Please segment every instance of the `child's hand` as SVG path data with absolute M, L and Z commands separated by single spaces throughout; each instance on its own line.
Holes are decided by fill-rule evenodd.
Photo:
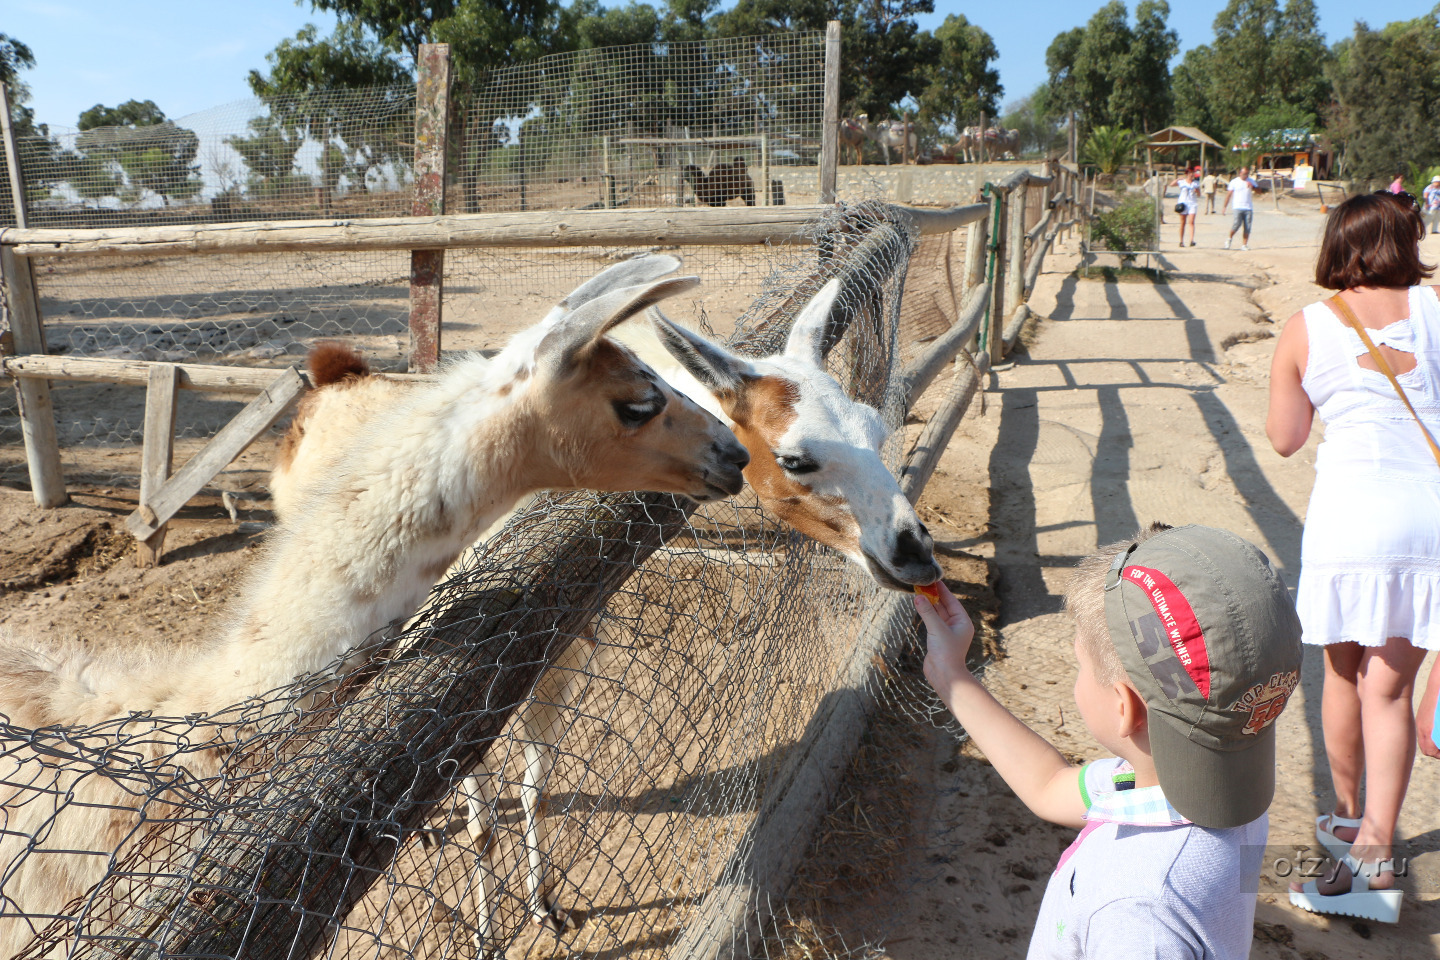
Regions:
M 928 681 L 938 690 L 970 675 L 964 660 L 974 637 L 974 626 L 963 607 L 943 582 L 938 582 L 939 594 L 938 606 L 921 596 L 916 596 L 913 601 L 927 629 L 927 653 L 924 664 L 924 672 Z

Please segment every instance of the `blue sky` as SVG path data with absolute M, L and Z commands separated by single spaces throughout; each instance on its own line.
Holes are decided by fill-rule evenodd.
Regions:
M 26 42 L 36 55 L 37 67 L 24 73 L 39 121 L 71 128 L 82 110 L 101 102 L 111 106 L 129 99 L 154 100 L 168 116 L 177 117 L 251 96 L 244 79 L 250 69 L 263 69 L 265 53 L 310 21 L 328 33 L 335 19 L 288 0 L 246 0 L 242 3 L 197 0 L 5 0 L 0 10 L 0 31 Z M 963 13 L 994 36 L 1000 55 L 998 64 L 1008 101 L 1026 95 L 1045 79 L 1044 50 L 1057 32 L 1084 23 L 1101 4 L 1101 0 L 1076 3 L 1057 0 L 981 4 L 936 0 L 937 13 L 922 18 L 922 26 L 933 28 L 949 13 Z M 1318 0 L 1322 28 L 1331 42 L 1350 32 L 1356 18 L 1363 17 L 1373 26 L 1424 14 L 1431 0 L 1368 0 Z M 1214 17 L 1225 5 L 1223 0 L 1172 4 L 1170 24 L 1180 35 L 1182 50 L 1210 41 Z

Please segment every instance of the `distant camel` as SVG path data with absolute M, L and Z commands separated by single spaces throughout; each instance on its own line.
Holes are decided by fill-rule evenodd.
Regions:
M 845 151 L 847 147 L 854 151 L 855 165 L 863 164 L 862 147 L 864 142 L 872 137 L 872 131 L 867 114 L 862 113 L 853 118 L 843 118 L 839 123 L 840 162 L 843 163 Z
M 706 175 L 695 164 L 686 164 L 682 169 L 682 175 L 685 181 L 691 184 L 698 201 L 708 206 L 724 206 L 732 199 L 741 197 L 749 207 L 756 204 L 754 183 L 749 176 L 744 158 L 737 156 L 732 162 L 718 164 Z
M 880 144 L 884 152 L 886 165 L 890 164 L 890 147 L 900 148 L 902 162 L 914 162 L 916 158 L 918 139 L 913 122 L 895 120 L 881 123 L 871 131 L 870 136 Z

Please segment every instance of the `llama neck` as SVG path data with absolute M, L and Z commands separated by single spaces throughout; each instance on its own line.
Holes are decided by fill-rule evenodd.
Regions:
M 526 474 L 525 437 L 532 436 L 526 404 L 459 364 L 438 382 L 372 425 L 337 468 L 335 480 L 311 496 L 287 526 L 276 533 L 249 586 L 249 602 L 223 643 L 195 667 L 232 690 L 229 702 L 285 685 L 298 675 L 333 669 L 335 660 L 379 630 L 409 617 L 465 547 L 536 487 Z

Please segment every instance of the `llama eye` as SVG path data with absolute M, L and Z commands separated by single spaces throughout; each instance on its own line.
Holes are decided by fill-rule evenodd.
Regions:
M 635 403 L 620 401 L 613 401 L 613 407 L 623 426 L 634 428 L 642 425 L 657 416 L 663 409 L 665 405 L 663 399 L 657 398 Z
M 805 474 L 813 472 L 819 469 L 819 464 L 815 461 L 803 456 L 792 456 L 776 455 L 775 458 L 778 465 L 788 473 L 797 474 Z

